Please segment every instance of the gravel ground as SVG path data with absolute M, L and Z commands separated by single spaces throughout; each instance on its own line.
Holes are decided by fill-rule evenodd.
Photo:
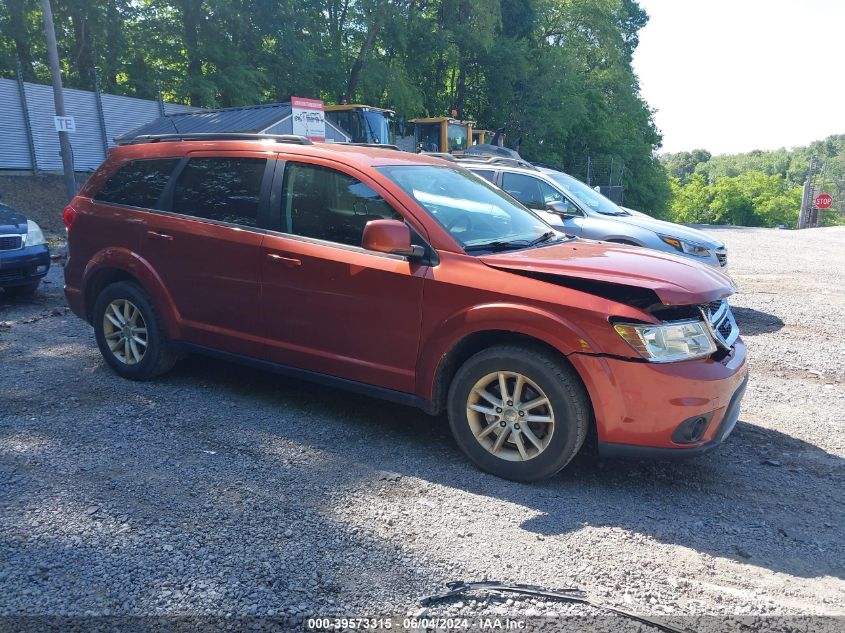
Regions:
M 591 615 L 589 607 L 481 593 L 420 609 L 418 597 L 441 590 L 445 581 L 490 579 L 583 589 L 594 599 L 639 613 L 679 618 L 704 616 L 845 615 L 845 523 L 844 322 L 845 227 L 794 232 L 759 229 L 712 229 L 728 243 L 738 293 L 732 301 L 749 350 L 752 377 L 737 430 L 720 450 L 694 461 L 670 464 L 601 462 L 586 454 L 551 481 L 526 486 L 478 473 L 459 453 L 444 422 L 417 411 L 203 358 L 186 359 L 170 374 L 148 384 L 117 379 L 100 359 L 90 328 L 67 310 L 61 292 L 61 267 L 55 266 L 41 292 L 31 300 L 0 299 L 0 615 L 403 615 Z

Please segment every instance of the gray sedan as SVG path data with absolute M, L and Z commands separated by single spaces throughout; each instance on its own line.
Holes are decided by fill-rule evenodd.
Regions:
M 727 265 L 727 249 L 721 241 L 699 230 L 660 220 L 639 212 L 624 209 L 579 180 L 560 171 L 528 165 L 522 161 L 482 160 L 460 160 L 461 165 L 505 190 L 526 206 L 534 210 L 552 226 L 568 234 L 590 239 L 621 243 L 661 250 L 724 269 Z

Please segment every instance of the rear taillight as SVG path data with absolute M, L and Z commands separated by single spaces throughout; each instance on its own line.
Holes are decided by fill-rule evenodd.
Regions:
M 78 212 L 71 206 L 69 205 L 64 208 L 63 213 L 63 221 L 68 231 L 74 223 L 78 216 Z

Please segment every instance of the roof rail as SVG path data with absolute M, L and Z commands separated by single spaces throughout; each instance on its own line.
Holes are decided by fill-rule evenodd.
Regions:
M 435 157 L 454 162 L 458 162 L 456 158 L 453 154 L 444 152 L 417 152 L 426 156 Z
M 229 132 L 222 132 L 218 133 L 181 133 L 141 135 L 128 139 L 114 141 L 120 145 L 127 145 L 147 143 L 179 141 L 238 140 L 271 140 L 276 142 L 306 145 L 312 144 L 311 140 L 303 136 L 297 135 L 276 135 L 255 133 Z
M 469 162 L 489 165 L 512 166 L 535 170 L 539 171 L 537 167 L 528 161 L 514 158 L 491 155 L 479 154 L 451 154 L 448 159 L 457 162 Z M 448 158 L 445 155 L 437 154 L 439 157 Z
M 333 142 L 330 144 L 336 145 L 366 147 L 378 148 L 391 150 L 402 151 L 398 146 L 394 144 L 376 143 L 354 142 L 348 142 L 340 141 L 338 142 Z

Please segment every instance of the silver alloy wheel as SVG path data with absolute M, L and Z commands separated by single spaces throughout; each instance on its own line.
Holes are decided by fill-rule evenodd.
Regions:
M 106 308 L 103 319 L 103 330 L 106 342 L 114 356 L 120 361 L 128 365 L 133 365 L 141 362 L 147 349 L 148 343 L 147 327 L 139 308 L 129 300 L 123 299 L 114 299 Z
M 473 386 L 467 401 L 467 418 L 471 431 L 479 443 L 489 452 L 497 457 L 510 461 L 525 461 L 535 458 L 547 448 L 554 433 L 555 423 L 553 410 L 549 399 L 539 386 L 524 375 L 514 372 L 501 371 L 486 375 Z

